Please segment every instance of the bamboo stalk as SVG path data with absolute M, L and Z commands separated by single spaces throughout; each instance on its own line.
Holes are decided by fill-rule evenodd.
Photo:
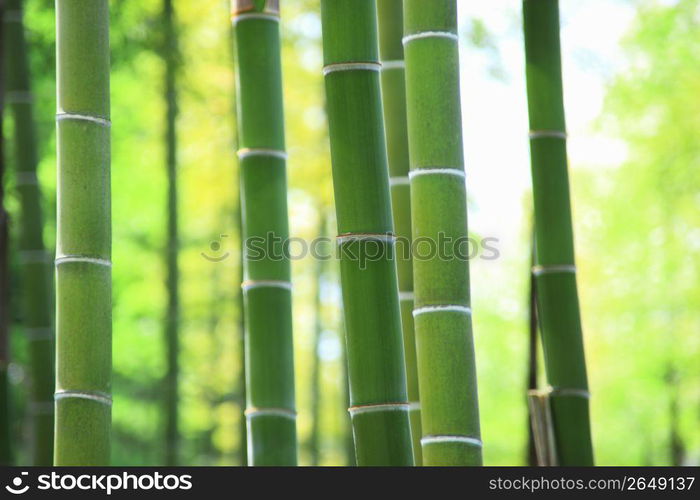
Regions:
M 104 465 L 109 464 L 111 415 L 111 263 L 109 46 L 109 9 L 107 0 L 56 0 L 57 41 L 57 102 L 58 190 L 57 207 L 58 221 L 56 271 L 57 329 L 56 426 L 54 465 Z
M 458 255 L 456 242 L 465 242 L 468 235 L 460 105 L 457 11 L 456 0 L 404 0 L 404 44 L 406 67 L 408 132 L 411 169 L 410 175 L 413 237 L 439 242 L 444 235 L 456 244 L 428 258 L 414 259 L 415 306 L 414 315 L 421 408 L 423 461 L 425 465 L 481 465 L 481 449 L 474 351 L 472 337 L 468 260 Z
M 31 93 L 27 49 L 22 18 L 22 0 L 7 0 L 6 35 L 12 49 L 8 51 L 7 93 L 6 97 L 14 119 L 14 129 L 16 185 L 20 203 L 20 215 L 19 219 L 20 235 L 18 244 L 21 266 L 23 321 L 29 347 L 29 370 L 30 376 L 29 409 L 31 421 L 31 460 L 34 465 L 51 465 L 53 457 L 53 440 L 54 418 L 53 397 L 54 381 L 53 360 L 54 338 L 51 311 L 49 256 L 43 242 L 43 219 L 40 188 L 37 177 L 37 150 L 33 116 L 33 97 Z
M 165 464 L 169 466 L 177 465 L 179 438 L 178 432 L 179 368 L 178 358 L 179 348 L 179 294 L 178 290 L 179 284 L 178 256 L 179 248 L 178 223 L 177 158 L 177 135 L 176 131 L 177 107 L 176 74 L 179 55 L 172 0 L 164 0 L 163 9 L 163 18 L 165 39 L 163 56 L 165 63 L 165 89 L 166 111 L 165 121 L 166 165 L 168 184 L 167 207 L 167 242 L 166 246 L 167 292 L 167 308 L 165 322 L 165 337 L 167 368 L 165 379 Z
M 409 175 L 410 167 L 406 115 L 405 65 L 402 41 L 403 31 L 403 0 L 378 0 L 379 51 L 382 64 L 381 83 L 392 201 L 393 220 L 396 233 L 402 242 L 411 242 L 411 213 Z M 414 327 L 412 312 L 414 305 L 412 260 L 407 248 L 397 249 L 397 266 L 406 371 L 407 391 L 410 407 L 409 411 L 415 464 L 422 465 L 420 406 Z
M 291 276 L 289 260 L 282 251 L 288 236 L 286 185 L 286 161 L 283 112 L 278 1 L 235 0 L 233 18 L 235 32 L 238 91 L 239 152 L 244 216 L 244 246 L 257 237 L 265 242 L 266 255 L 259 259 L 246 250 L 244 291 L 245 295 L 247 408 L 248 436 L 248 463 L 252 465 L 297 465 L 297 449 L 291 307 Z
M 377 40 L 376 4 L 374 0 L 322 0 L 322 17 L 325 77 L 334 187 L 339 237 L 340 263 L 350 384 L 351 414 L 358 465 L 413 465 L 396 271 L 394 261 L 394 242 L 386 153 L 381 105 Z
M 0 466 L 12 465 L 13 455 L 11 431 L 11 401 L 8 371 L 10 355 L 9 340 L 10 315 L 9 242 L 9 222 L 4 200 L 4 174 L 5 170 L 3 126 L 5 85 L 4 78 L 4 67 L 0 63 Z M 0 55 L 3 55 L 5 29 L 4 22 L 5 0 L 0 0 Z
M 590 431 L 587 378 L 575 272 L 573 231 L 572 227 L 567 167 L 566 134 L 563 99 L 559 29 L 558 0 L 523 0 L 527 87 L 536 235 L 536 264 L 535 269 L 539 319 L 544 350 L 545 365 L 548 382 L 552 387 L 550 399 L 558 462 L 562 465 L 593 465 L 593 455 Z

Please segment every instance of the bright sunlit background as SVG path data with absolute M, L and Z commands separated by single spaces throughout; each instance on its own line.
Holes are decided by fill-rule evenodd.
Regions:
M 700 0 L 561 0 L 562 50 L 579 286 L 592 398 L 592 423 L 597 462 L 604 465 L 699 464 L 700 456 L 700 174 Z M 179 83 L 179 151 L 182 294 L 181 412 L 182 464 L 239 464 L 241 454 L 241 344 L 239 289 L 240 271 L 237 165 L 235 159 L 234 82 L 228 0 L 175 1 L 182 55 Z M 485 463 L 491 465 L 518 465 L 527 462 L 526 384 L 528 328 L 528 291 L 532 214 L 520 1 L 480 2 L 459 0 L 463 122 L 471 233 L 498 238 L 499 259 L 472 261 L 472 292 Z M 114 0 L 112 4 L 112 60 L 114 292 L 114 465 L 141 465 L 162 463 L 163 419 L 160 399 L 164 362 L 166 176 L 164 138 L 163 62 L 159 56 L 160 0 Z M 281 1 L 291 230 L 294 237 L 310 239 L 320 234 L 320 214 L 333 215 L 331 171 L 324 104 L 319 0 Z M 296 373 L 300 463 L 310 464 L 312 363 L 317 354 L 321 361 L 321 464 L 346 464 L 349 421 L 346 411 L 340 302 L 336 262 L 321 270 L 323 336 L 314 344 L 314 296 L 319 277 L 315 262 L 309 258 L 293 262 Z M 48 221 L 44 239 L 52 247 L 55 238 L 54 13 L 53 0 L 25 0 L 40 146 L 40 175 Z M 20 316 L 16 318 L 12 335 L 18 445 L 27 440 L 23 423 L 26 349 Z M 228 257 L 218 264 L 205 259 L 201 253 Z M 17 199 L 10 196 L 10 211 L 17 212 Z

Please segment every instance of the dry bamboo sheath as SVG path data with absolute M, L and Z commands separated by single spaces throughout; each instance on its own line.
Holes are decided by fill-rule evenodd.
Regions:
M 587 380 L 574 260 L 574 245 L 569 193 L 559 31 L 558 0 L 523 0 L 527 87 L 529 111 L 532 173 L 535 215 L 536 265 L 533 270 L 536 279 L 538 314 L 541 330 L 547 378 L 550 385 L 549 400 L 557 460 L 560 465 L 593 465 L 593 455 L 590 430 Z
M 393 218 L 396 234 L 402 242 L 411 242 L 411 213 L 409 175 L 410 169 L 406 114 L 405 71 L 404 53 L 402 44 L 403 28 L 403 7 L 402 0 L 377 0 L 379 35 L 379 49 L 382 67 L 381 82 L 389 168 Z M 396 255 L 406 371 L 407 391 L 410 407 L 409 411 L 415 462 L 417 466 L 422 464 L 420 409 L 414 327 L 412 312 L 414 307 L 413 280 L 412 262 L 407 248 L 397 248 Z
M 36 171 L 37 163 L 36 141 L 33 118 L 33 101 L 31 92 L 27 50 L 22 19 L 22 0 L 7 0 L 5 22 L 6 40 L 12 48 L 4 53 L 8 56 L 7 69 L 7 89 L 6 100 L 14 118 L 14 156 L 16 187 L 19 197 L 21 212 L 19 222 L 20 231 L 19 248 L 21 267 L 23 318 L 24 329 L 29 347 L 30 396 L 29 409 L 32 424 L 31 445 L 32 464 L 37 465 L 52 465 L 53 454 L 54 406 L 53 402 L 54 380 L 54 339 L 51 312 L 49 255 L 45 249 L 42 235 L 43 227 L 43 216 L 41 208 L 41 195 Z
M 57 42 L 57 132 L 58 170 L 56 284 L 57 318 L 56 426 L 54 458 L 55 465 L 105 465 L 109 463 L 111 414 L 111 235 L 110 178 L 109 19 L 108 0 L 56 0 Z
M 277 244 L 274 254 L 283 255 L 283 243 L 274 243 L 288 240 L 286 180 L 286 159 L 284 134 L 278 1 L 234 0 L 233 7 L 237 69 L 238 115 L 244 242 L 254 238 L 266 240 L 265 249 Z M 244 256 L 245 280 L 243 284 L 246 332 L 246 365 L 248 442 L 248 464 L 253 465 L 295 465 L 297 461 L 296 422 L 292 333 L 290 263 L 288 258 L 279 259 L 270 254 L 261 259 L 254 259 L 246 252 Z
M 322 0 L 322 16 L 325 80 L 338 230 L 338 239 L 350 384 L 351 414 L 358 465 L 413 465 L 413 460 L 407 398 L 396 268 L 393 260 L 394 244 L 386 150 L 382 116 L 378 60 L 376 4 L 375 0 Z M 370 255 L 380 256 L 364 261 L 353 256 Z
M 467 239 L 467 215 L 460 105 L 457 9 L 456 0 L 404 0 L 404 39 L 409 149 L 411 166 L 410 177 L 413 237 L 438 242 L 441 234 L 457 242 Z M 458 255 L 455 248 L 443 255 L 436 255 L 429 259 L 414 259 L 415 306 L 414 315 L 421 408 L 423 464 L 428 465 L 481 465 L 481 447 L 474 352 L 472 337 L 469 278 L 469 263 Z

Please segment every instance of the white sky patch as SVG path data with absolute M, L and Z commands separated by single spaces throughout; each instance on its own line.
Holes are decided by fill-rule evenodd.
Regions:
M 504 77 L 499 79 L 489 71 L 494 59 L 482 49 L 476 48 L 463 36 L 461 40 L 461 85 L 466 171 L 470 203 L 470 228 L 479 235 L 499 238 L 503 254 L 506 258 L 525 221 L 523 195 L 530 190 L 530 171 L 527 106 L 525 85 L 521 1 L 471 2 L 459 0 L 459 18 L 462 35 L 467 31 L 473 18 L 483 21 L 497 46 Z M 626 149 L 621 141 L 603 136 L 594 129 L 593 122 L 601 115 L 606 83 L 625 63 L 619 44 L 635 16 L 635 4 L 622 0 L 560 0 L 562 24 L 562 51 L 567 127 L 570 135 L 569 156 L 571 168 L 609 168 L 620 164 L 626 157 Z

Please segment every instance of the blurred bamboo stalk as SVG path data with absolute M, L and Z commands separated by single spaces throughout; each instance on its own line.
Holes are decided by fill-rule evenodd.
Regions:
M 60 466 L 108 465 L 110 459 L 112 335 L 111 278 L 110 121 L 109 79 L 110 75 L 109 26 L 109 2 L 105 0 L 56 0 L 57 78 L 58 222 L 56 268 L 57 334 L 56 424 L 54 464 Z
M 322 15 L 324 66 L 337 222 L 350 384 L 351 414 L 358 465 L 383 465 L 406 466 L 414 464 L 412 452 L 396 269 L 393 259 L 395 247 L 380 91 L 376 7 L 375 0 L 322 0 Z
M 457 14 L 456 0 L 404 0 L 404 12 L 408 131 L 411 168 L 410 179 L 413 237 L 436 242 L 447 236 L 453 242 L 468 241 L 466 193 L 461 122 Z M 482 458 L 474 348 L 472 334 L 468 260 L 459 255 L 456 242 L 445 254 L 414 260 L 415 303 L 414 316 L 421 403 L 423 461 L 425 465 L 481 465 Z
M 5 5 L 4 0 L 0 0 L 0 465 L 11 465 L 13 461 L 12 439 L 10 430 L 11 422 L 11 399 L 8 372 L 10 356 L 9 341 L 10 315 L 9 242 L 9 221 L 4 202 L 4 175 L 5 171 L 3 127 L 5 86 L 4 81 L 4 52 L 3 54 L 5 29 L 3 22 L 4 18 Z
M 6 0 L 6 14 L 5 18 L 6 40 L 12 47 L 4 53 L 8 58 L 6 100 L 13 113 L 14 125 L 15 180 L 20 203 L 19 229 L 20 233 L 18 246 L 21 266 L 23 322 L 29 348 L 29 369 L 30 389 L 28 406 L 31 417 L 31 433 L 30 444 L 31 460 L 34 465 L 51 465 L 53 458 L 54 407 L 53 399 L 54 383 L 53 357 L 54 337 L 51 308 L 49 255 L 44 246 L 43 237 L 44 222 L 42 213 L 40 188 L 37 176 L 37 148 L 33 115 L 33 96 L 31 92 L 27 47 L 24 33 L 22 0 Z
M 523 0 L 523 11 L 527 85 L 536 240 L 536 264 L 533 269 L 536 279 L 539 319 L 543 343 L 546 373 L 551 389 L 549 394 L 557 456 L 561 465 L 593 465 L 593 456 L 589 418 L 589 398 L 582 332 L 578 300 L 574 258 L 574 246 L 568 183 L 565 118 L 563 99 L 559 28 L 558 0 Z
M 173 466 L 178 464 L 179 433 L 178 429 L 179 373 L 179 277 L 178 260 L 179 246 L 178 213 L 177 162 L 177 94 L 176 81 L 179 52 L 172 0 L 164 0 L 163 9 L 163 20 L 164 36 L 163 57 L 165 64 L 165 74 L 164 83 L 166 107 L 165 126 L 166 166 L 168 186 L 167 197 L 167 208 L 166 277 L 167 305 L 164 333 L 166 350 L 165 403 L 165 446 L 164 453 L 165 465 Z
M 246 252 L 244 289 L 247 333 L 245 342 L 246 354 L 248 461 L 249 465 L 297 465 L 297 450 L 291 306 L 291 277 L 290 262 L 284 251 L 288 235 L 286 183 L 286 161 L 282 91 L 278 0 L 259 1 L 235 0 L 233 4 L 233 19 L 236 45 L 239 147 L 244 221 L 244 247 L 256 240 L 263 241 L 266 254 L 259 259 Z
M 321 367 L 322 361 L 319 353 L 321 338 L 323 332 L 322 297 L 323 292 L 322 283 L 324 278 L 325 262 L 324 258 L 317 258 L 315 263 L 314 278 L 316 289 L 314 300 L 314 310 L 315 316 L 313 338 L 312 342 L 313 350 L 310 390 L 311 398 L 311 412 L 312 428 L 309 436 L 308 447 L 310 455 L 310 464 L 316 466 L 320 465 L 321 454 L 320 450 L 321 440 L 322 395 L 321 386 Z M 318 238 L 326 238 L 327 231 L 326 226 L 326 216 L 323 208 L 318 208 L 319 218 Z
M 402 41 L 403 33 L 403 0 L 378 0 L 379 51 L 382 64 L 381 83 L 391 189 L 393 220 L 396 234 L 403 243 L 411 242 L 411 213 L 409 175 L 410 166 L 406 114 L 405 60 Z M 407 390 L 410 407 L 409 411 L 415 464 L 422 465 L 420 405 L 414 327 L 412 312 L 414 305 L 412 261 L 410 257 L 410 248 L 399 247 L 396 254 L 407 385 Z

